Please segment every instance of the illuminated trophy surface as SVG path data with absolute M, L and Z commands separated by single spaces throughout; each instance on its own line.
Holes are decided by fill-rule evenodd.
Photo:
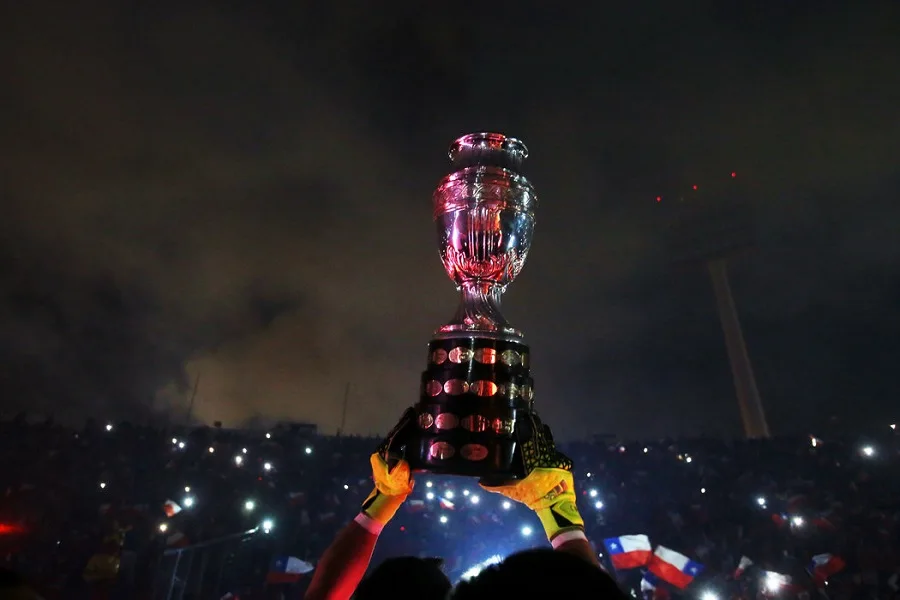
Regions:
M 459 308 L 451 321 L 437 329 L 428 347 L 428 365 L 422 376 L 421 399 L 415 407 L 417 420 L 414 437 L 408 445 L 408 459 L 414 469 L 443 474 L 475 476 L 490 484 L 524 477 L 517 436 L 530 430 L 534 384 L 529 371 L 530 353 L 521 332 L 511 326 L 500 312 L 501 295 L 522 269 L 532 241 L 537 198 L 530 182 L 520 173 L 528 151 L 522 141 L 495 133 L 475 133 L 458 138 L 448 151 L 453 171 L 441 180 L 434 194 L 434 216 L 440 253 L 444 268 L 461 293 Z

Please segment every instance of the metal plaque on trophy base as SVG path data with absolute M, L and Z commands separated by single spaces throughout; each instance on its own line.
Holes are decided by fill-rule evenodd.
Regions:
M 434 194 L 434 215 L 442 264 L 462 295 L 459 307 L 451 322 L 439 328 L 429 344 L 428 367 L 423 373 L 420 400 L 415 406 L 417 418 L 416 436 L 408 443 L 407 457 L 413 469 L 435 473 L 474 476 L 490 484 L 524 477 L 516 433 L 530 426 L 534 386 L 529 371 L 530 352 L 520 331 L 510 326 L 500 311 L 501 295 L 523 268 L 532 240 L 537 199 L 532 185 L 520 172 L 528 151 L 521 141 L 496 133 L 477 133 L 464 136 L 452 143 L 449 154 L 454 171 L 441 180 Z

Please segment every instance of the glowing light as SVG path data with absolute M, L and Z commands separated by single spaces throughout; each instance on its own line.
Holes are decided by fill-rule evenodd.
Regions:
M 172 443 L 173 445 L 177 445 L 178 441 L 177 438 L 172 438 Z
M 344 484 L 343 487 L 344 490 L 349 490 L 349 486 L 348 484 Z
M 526 525 L 521 528 L 521 532 L 522 536 L 527 537 L 531 536 L 533 532 L 533 529 L 529 526 Z
M 657 196 L 656 198 L 656 202 L 658 203 L 661 202 L 662 198 L 661 196 Z
M 705 591 L 701 596 L 701 600 L 719 600 L 717 595 L 714 593 L 710 591 Z
M 448 522 L 448 517 L 445 515 L 441 515 L 439 519 L 440 523 L 445 524 Z
M 433 500 L 435 496 L 433 492 L 428 492 L 426 495 L 426 499 L 429 500 Z
M 698 190 L 698 185 L 694 184 L 693 186 L 692 184 L 692 190 Z
M 100 482 L 99 486 L 101 489 L 105 489 L 107 485 L 105 482 Z
M 591 478 L 592 477 L 592 473 L 591 472 L 587 472 L 586 475 L 587 478 Z
M 700 491 L 702 495 L 706 493 L 706 488 L 704 487 L 702 487 Z
M 685 462 L 687 463 L 691 463 L 692 461 L 692 457 L 688 456 L 685 457 Z
M 312 447 L 308 446 L 305 449 L 305 453 L 308 455 L 312 454 L 313 451 Z
M 819 441 L 816 437 L 812 436 L 811 437 L 810 442 L 812 447 L 814 447 L 814 448 L 818 446 L 820 442 Z
M 646 446 L 645 448 L 644 446 L 643 451 L 645 454 L 649 452 L 649 450 Z
M 425 484 L 427 488 L 432 488 L 433 486 L 433 482 L 431 481 L 426 481 L 426 484 Z
M 165 523 L 161 523 L 158 527 L 159 532 L 164 533 L 168 530 L 168 525 Z
M 247 454 L 247 448 L 242 448 L 242 454 Z
M 786 582 L 786 577 L 776 572 L 766 571 L 764 578 L 764 584 L 767 591 L 771 593 L 777 593 Z
M 241 465 L 243 461 L 243 457 L 240 455 L 238 455 L 234 457 L 235 464 L 239 466 Z
M 105 427 L 106 431 L 109 432 L 113 430 L 113 425 L 108 423 Z
M 467 581 L 479 575 L 484 569 L 502 562 L 503 558 L 499 555 L 494 555 L 488 559 L 466 570 L 461 576 L 462 581 Z
M 731 177 L 734 178 L 736 178 L 736 172 L 732 171 L 731 173 Z
M 273 529 L 274 525 L 274 523 L 272 519 L 264 519 L 261 525 L 264 532 L 264 533 L 268 534 Z
M 271 439 L 271 433 L 267 432 L 265 435 L 266 439 Z
M 867 457 L 872 457 L 875 453 L 875 449 L 871 446 L 866 446 L 861 449 L 862 454 Z
M 188 496 L 183 499 L 182 505 L 186 508 L 190 508 L 194 505 L 195 501 L 193 497 L 189 496 Z
M 505 510 L 510 510 L 512 507 L 512 503 L 505 499 L 502 503 L 502 508 Z
M 252 512 L 255 508 L 255 502 L 252 500 L 246 500 L 244 504 L 244 510 L 248 512 Z
M 448 490 L 444 493 L 444 497 L 449 500 L 452 500 L 454 497 L 454 493 L 452 490 Z
M 591 489 L 589 492 L 589 496 L 592 498 L 594 498 L 598 496 L 598 491 L 595 489 Z
M 215 452 L 215 448 L 211 446 L 208 448 L 208 452 L 210 453 L 214 453 Z
M 470 496 L 470 502 L 473 504 L 477 504 L 481 501 L 480 500 L 479 496 L 475 495 L 471 495 L 473 496 Z
M 792 517 L 791 518 L 791 524 L 795 527 L 801 527 L 804 525 L 804 521 L 803 517 L 799 516 L 794 516 Z
M 185 486 L 184 488 L 184 492 L 186 493 L 190 493 L 191 489 L 191 487 L 189 486 Z
M 603 509 L 604 505 L 605 504 L 601 501 L 599 500 L 595 502 L 595 507 L 598 511 L 599 510 Z
M 185 442 L 181 441 L 182 442 L 178 442 L 178 448 L 180 449 L 184 449 L 185 447 Z
M 756 499 L 757 504 L 761 507 L 765 507 L 766 503 L 766 498 L 761 496 Z
M 271 463 L 267 462 L 265 462 L 263 466 L 263 467 L 265 471 L 269 471 L 273 468 Z
M 463 495 L 465 496 L 469 496 L 470 492 L 468 489 L 464 489 L 463 491 Z
M 894 424 L 890 424 L 890 426 L 889 426 L 891 430 L 896 430 L 897 426 L 895 423 Z

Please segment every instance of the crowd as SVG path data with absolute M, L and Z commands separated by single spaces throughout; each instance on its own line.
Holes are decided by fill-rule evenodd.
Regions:
M 114 532 L 122 533 L 114 596 L 149 599 L 151 591 L 171 583 L 164 551 L 217 541 L 241 532 L 254 539 L 253 551 L 238 565 L 227 565 L 228 585 L 243 590 L 263 586 L 273 556 L 293 556 L 314 565 L 337 531 L 353 518 L 372 486 L 368 457 L 379 439 L 318 435 L 312 427 L 279 426 L 267 431 L 236 431 L 217 427 L 163 428 L 121 423 L 89 423 L 79 431 L 47 421 L 32 422 L 23 415 L 0 424 L 0 562 L 43 585 L 45 595 L 69 598 L 88 597 L 95 578 L 85 568 Z M 815 586 L 805 584 L 767 590 L 760 579 L 778 573 L 783 581 L 808 582 L 811 557 L 824 554 L 840 557 L 841 569 L 826 581 L 829 598 L 900 598 L 900 432 L 887 424 L 866 438 L 835 435 L 785 437 L 762 441 L 668 440 L 641 443 L 600 440 L 560 445 L 575 460 L 577 488 L 588 537 L 623 587 L 640 590 L 644 570 L 614 570 L 602 540 L 629 535 L 645 535 L 654 545 L 672 549 L 705 566 L 702 572 L 684 591 L 659 584 L 656 592 L 695 598 L 815 593 Z M 441 556 L 450 578 L 459 578 L 486 561 L 546 542 L 533 513 L 481 489 L 470 479 L 417 475 L 415 492 L 381 537 L 374 560 L 393 555 Z M 754 566 L 734 574 L 741 561 Z

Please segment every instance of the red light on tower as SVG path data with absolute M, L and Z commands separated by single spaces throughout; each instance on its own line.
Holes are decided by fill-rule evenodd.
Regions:
M 694 184 L 693 186 L 692 184 L 692 189 L 694 190 L 698 190 L 698 185 Z
M 657 196 L 656 198 L 656 202 L 658 203 L 661 202 L 662 198 L 661 196 Z
M 736 178 L 736 172 L 732 171 L 731 173 L 731 177 L 734 178 Z

